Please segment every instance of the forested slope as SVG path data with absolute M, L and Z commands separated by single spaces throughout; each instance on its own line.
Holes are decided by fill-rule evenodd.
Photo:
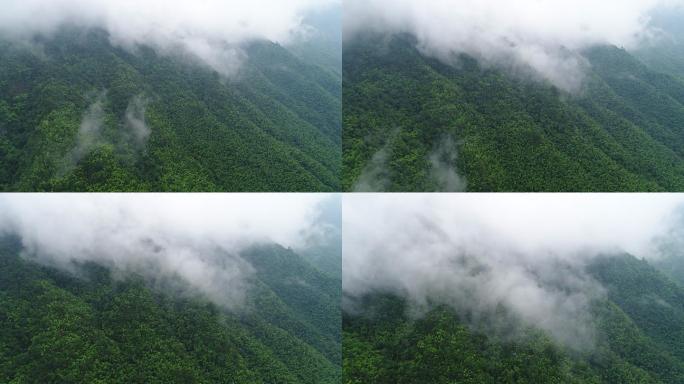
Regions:
M 365 35 L 346 43 L 344 59 L 343 152 L 343 186 L 345 190 L 423 191 L 465 189 L 469 191 L 682 191 L 684 187 L 684 82 L 679 76 L 647 65 L 630 52 L 611 46 L 596 47 L 582 53 L 587 62 L 582 89 L 574 94 L 524 74 L 513 75 L 495 66 L 482 66 L 473 58 L 463 55 L 450 65 L 421 53 L 412 35 L 383 36 Z
M 235 75 L 227 77 L 219 74 L 200 61 L 180 52 L 160 55 L 144 45 L 133 50 L 112 45 L 106 32 L 98 29 L 87 30 L 65 27 L 52 37 L 37 39 L 30 45 L 0 41 L 0 189 L 30 191 L 325 191 L 339 190 L 341 78 L 331 60 L 314 63 L 307 59 L 316 49 L 313 42 L 292 48 L 266 42 L 254 42 L 244 48 L 246 57 Z
M 256 247 L 245 253 L 244 258 L 253 265 L 255 273 L 245 306 L 239 310 L 228 311 L 194 295 L 173 295 L 174 290 L 152 288 L 152 283 L 136 276 L 114 279 L 110 270 L 95 264 L 76 266 L 78 276 L 40 265 L 19 256 L 19 246 L 14 240 L 3 240 L 0 255 L 0 383 L 335 383 L 340 382 L 340 282 L 326 277 L 290 250 L 277 246 Z
M 415 317 L 415 311 L 407 311 L 410 304 L 398 296 L 379 293 L 367 296 L 354 310 L 343 315 L 344 383 L 655 383 L 684 383 L 684 289 L 646 262 L 628 255 L 600 258 L 586 269 L 607 291 L 606 296 L 591 304 L 596 334 L 593 347 L 579 350 L 562 346 L 540 330 L 530 327 L 522 327 L 504 308 L 497 312 L 498 317 L 478 320 L 501 326 L 495 335 L 483 332 L 450 307 L 438 306 L 421 316 Z M 505 333 L 506 327 L 516 333 Z

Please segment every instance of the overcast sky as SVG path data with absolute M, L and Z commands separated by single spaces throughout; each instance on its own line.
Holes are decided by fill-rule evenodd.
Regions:
M 318 222 L 323 202 L 334 197 L 322 194 L 16 194 L 0 195 L 0 234 L 11 234 L 20 236 L 27 256 L 57 267 L 70 268 L 73 261 L 94 261 L 112 267 L 121 272 L 131 272 L 155 279 L 179 276 L 213 300 L 228 307 L 238 307 L 244 298 L 251 267 L 236 255 L 242 250 L 258 243 L 277 243 L 286 247 L 301 247 L 322 229 Z
M 66 23 L 86 27 L 100 27 L 109 31 L 113 43 L 132 48 L 137 44 L 145 44 L 156 48 L 163 53 L 170 53 L 181 49 L 190 52 L 224 75 L 231 75 L 237 70 L 244 54 L 239 48 L 242 43 L 257 39 L 263 39 L 284 44 L 307 33 L 311 29 L 302 21 L 307 14 L 337 4 L 339 0 L 107 0 L 23 0 L 3 2 L 0 14 L 0 35 L 17 39 L 26 39 L 38 35 L 49 35 Z
M 676 223 L 678 211 L 684 202 L 684 196 L 652 194 L 468 194 L 348 194 L 343 197 L 343 286 L 345 294 L 353 300 L 374 291 L 393 292 L 410 298 L 416 306 L 426 305 L 430 300 L 452 305 L 458 309 L 483 314 L 502 304 L 521 318 L 548 331 L 560 341 L 580 348 L 591 344 L 594 335 L 588 308 L 591 300 L 603 295 L 603 288 L 581 271 L 582 267 L 600 255 L 627 252 L 646 259 L 659 257 L 654 239 L 667 233 Z M 565 266 L 575 271 L 571 274 Z
M 467 53 L 487 64 L 493 64 L 524 71 L 524 67 L 531 67 L 536 74 L 569 91 L 575 91 L 581 87 L 584 63 L 581 57 L 576 55 L 577 51 L 598 44 L 611 44 L 627 48 L 632 48 L 655 33 L 649 26 L 649 15 L 655 8 L 681 6 L 681 0 L 505 0 L 345 0 L 344 5 L 345 35 L 347 40 L 355 38 L 360 31 L 370 31 L 396 33 L 403 32 L 415 35 L 423 52 L 449 61 L 454 53 Z

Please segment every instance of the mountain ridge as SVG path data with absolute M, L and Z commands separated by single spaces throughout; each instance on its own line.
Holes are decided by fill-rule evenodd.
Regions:
M 336 334 L 323 324 L 327 318 L 338 317 L 339 306 L 334 296 L 340 290 L 334 280 L 322 274 L 290 250 L 274 245 L 250 249 L 247 259 L 263 259 L 254 265 L 256 275 L 252 277 L 245 307 L 229 311 L 191 292 L 180 294 L 168 289 L 160 290 L 141 276 L 129 275 L 115 278 L 107 267 L 92 263 L 75 266 L 78 275 L 35 263 L 19 256 L 20 246 L 16 240 L 3 239 L 0 254 L 0 303 L 0 379 L 4 382 L 100 382 L 114 383 L 145 382 L 207 383 L 224 382 L 247 383 L 334 383 L 340 380 L 339 326 Z M 264 277 L 262 272 L 272 260 L 281 266 L 286 259 L 294 276 L 312 285 L 292 292 L 291 282 L 279 276 Z M 318 302 L 306 307 L 292 294 L 306 292 Z
M 340 120 L 339 115 L 341 84 L 333 71 L 303 61 L 298 55 L 275 43 L 254 42 L 243 48 L 247 57 L 234 79 L 223 78 L 196 59 L 178 54 L 161 56 L 149 47 L 139 45 L 134 52 L 112 45 L 106 32 L 96 29 L 63 28 L 56 35 L 38 41 L 32 50 L 6 41 L 0 45 L 0 53 L 5 64 L 0 72 L 0 157 L 3 163 L 0 185 L 3 190 L 67 191 L 332 191 L 338 189 Z M 88 108 L 94 103 L 89 95 L 104 93 L 103 116 L 96 139 L 79 159 L 73 162 L 69 152 L 77 145 Z M 132 99 L 141 95 L 149 101 L 142 114 L 150 132 L 143 146 L 135 145 L 125 138 L 125 112 Z
M 484 67 L 473 58 L 462 55 L 454 65 L 423 55 L 410 35 L 368 35 L 355 38 L 345 44 L 344 71 L 343 189 L 357 190 L 364 174 L 379 176 L 386 181 L 375 188 L 391 191 L 449 191 L 437 170 L 445 167 L 451 175 L 463 178 L 465 183 L 456 185 L 469 191 L 679 191 L 684 187 L 684 164 L 682 160 L 681 129 L 684 118 L 684 82 L 670 75 L 652 70 L 625 50 L 614 47 L 595 47 L 583 53 L 590 64 L 583 87 L 578 95 L 567 94 L 550 84 L 523 76 L 514 76 L 494 66 Z M 448 156 L 442 156 L 437 163 L 433 160 L 446 136 L 455 143 Z
M 577 350 L 563 346 L 548 335 L 533 326 L 525 326 L 512 338 L 494 333 L 486 333 L 468 324 L 456 310 L 447 306 L 434 306 L 418 318 L 408 314 L 410 302 L 395 294 L 377 292 L 363 298 L 361 306 L 343 313 L 344 382 L 349 383 L 416 383 L 428 381 L 435 383 L 461 382 L 466 383 L 499 382 L 532 383 L 676 383 L 684 381 L 684 361 L 680 347 L 684 338 L 677 326 L 684 323 L 682 308 L 683 289 L 647 262 L 628 255 L 599 257 L 586 270 L 606 288 L 608 295 L 592 302 L 591 313 L 598 331 L 594 346 L 587 350 Z M 503 310 L 496 313 L 493 323 L 514 327 L 515 323 Z

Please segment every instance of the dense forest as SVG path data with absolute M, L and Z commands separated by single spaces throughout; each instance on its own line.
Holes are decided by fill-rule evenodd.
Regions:
M 592 303 L 592 315 L 597 332 L 592 348 L 579 349 L 562 346 L 544 332 L 529 326 L 515 327 L 516 321 L 503 307 L 493 318 L 482 319 L 509 329 L 518 329 L 516 337 L 506 336 L 506 332 L 485 333 L 452 307 L 436 305 L 421 316 L 410 315 L 410 302 L 395 294 L 377 293 L 366 296 L 350 311 L 343 313 L 344 382 L 349 383 L 574 383 L 658 383 L 667 384 L 684 383 L 684 286 L 678 285 L 649 263 L 629 255 L 600 258 L 587 267 L 587 272 L 607 289 L 606 295 Z
M 191 292 L 163 282 L 151 282 L 139 276 L 115 274 L 106 267 L 93 263 L 73 265 L 70 272 L 37 263 L 29 255 L 21 256 L 21 247 L 17 239 L 2 239 L 0 247 L 0 383 L 166 383 L 337 383 L 341 381 L 340 281 L 322 273 L 291 250 L 274 245 L 256 246 L 241 255 L 255 270 L 247 300 L 242 309 L 228 311 Z
M 235 75 L 226 77 L 195 58 L 182 54 L 159 54 L 147 45 L 130 49 L 112 44 L 106 31 L 65 26 L 49 37 L 37 37 L 29 44 L 0 38 L 0 190 L 11 191 L 334 191 L 340 189 L 341 137 L 341 42 L 334 34 L 321 33 L 308 40 L 287 46 L 256 40 L 242 47 L 244 59 Z M 316 18 L 327 22 L 329 32 L 336 25 L 328 14 Z
M 495 65 L 483 65 L 471 57 L 462 54 L 450 63 L 423 54 L 412 35 L 388 35 L 368 33 L 345 43 L 343 90 L 343 184 L 344 190 L 412 191 L 684 191 L 684 76 L 684 45 L 672 39 L 633 52 L 614 46 L 596 46 L 581 53 L 586 64 L 584 81 L 579 92 L 568 92 L 521 72 L 514 74 Z

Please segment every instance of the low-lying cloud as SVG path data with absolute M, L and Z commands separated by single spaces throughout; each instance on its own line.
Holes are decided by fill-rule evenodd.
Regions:
M 125 112 L 125 126 L 132 138 L 132 140 L 139 148 L 144 147 L 151 133 L 151 128 L 147 125 L 145 116 L 147 107 L 150 101 L 143 95 L 137 95 L 130 101 Z
M 519 73 L 531 72 L 565 90 L 576 91 L 581 87 L 586 62 L 581 55 L 581 50 L 597 45 L 609 44 L 631 49 L 658 33 L 649 23 L 649 14 L 657 8 L 682 6 L 681 0 L 606 0 L 598 2 L 589 0 L 516 0 L 512 1 L 490 0 L 348 0 L 344 2 L 345 36 L 347 40 L 357 37 L 358 33 L 366 31 L 385 33 L 409 33 L 417 38 L 419 48 L 426 54 L 451 62 L 459 54 L 465 53 L 478 59 L 485 64 L 501 66 Z
M 384 192 L 388 190 L 392 184 L 389 171 L 388 164 L 390 154 L 388 145 L 385 145 L 375 153 L 364 167 L 353 187 L 354 192 Z
M 346 308 L 353 311 L 357 300 L 372 292 L 389 292 L 408 298 L 419 311 L 433 304 L 446 304 L 473 319 L 484 318 L 501 306 L 528 325 L 539 327 L 565 345 L 579 349 L 591 348 L 595 334 L 590 308 L 592 300 L 605 296 L 604 288 L 584 271 L 584 266 L 601 256 L 627 252 L 639 257 L 658 258 L 658 239 L 672 227 L 678 208 L 684 204 L 684 197 L 675 195 L 465 195 L 461 194 L 381 195 L 356 194 L 343 197 L 343 289 L 347 299 Z
M 111 145 L 123 149 L 128 146 L 136 150 L 144 150 L 152 131 L 146 120 L 146 109 L 151 100 L 142 93 L 131 98 L 123 115 L 121 123 L 114 123 L 118 126 L 114 137 L 106 135 L 105 130 L 107 122 L 107 91 L 104 90 L 96 94 L 89 96 L 91 103 L 84 113 L 76 135 L 75 145 L 66 156 L 64 169 L 60 170 L 59 175 L 62 176 L 73 169 L 81 160 L 97 148 L 103 145 Z
M 109 33 L 112 43 L 132 49 L 139 45 L 152 46 L 163 54 L 176 54 L 181 50 L 199 58 L 213 69 L 226 76 L 234 75 L 246 54 L 239 48 L 245 43 L 256 40 L 266 40 L 284 44 L 306 35 L 310 29 L 303 21 L 307 14 L 339 2 L 339 0 L 204 0 L 200 1 L 182 0 L 26 0 L 4 2 L 0 18 L 0 37 L 24 40 L 39 36 L 50 36 L 66 24 L 89 28 L 103 28 Z
M 94 262 L 111 268 L 118 274 L 134 273 L 154 281 L 171 281 L 179 278 L 197 291 L 218 304 L 230 309 L 239 309 L 244 302 L 253 270 L 250 264 L 240 257 L 240 252 L 252 246 L 265 243 L 276 243 L 286 247 L 298 248 L 305 247 L 312 237 L 321 231 L 318 221 L 321 204 L 331 196 L 312 194 L 261 194 L 257 195 L 165 194 L 21 194 L 0 196 L 0 235 L 14 235 L 21 239 L 24 256 L 42 263 L 65 269 L 73 269 L 77 263 Z
M 427 155 L 428 164 L 427 177 L 432 189 L 442 192 L 464 192 L 467 188 L 467 180 L 459 174 L 457 169 L 458 151 L 457 145 L 452 136 L 445 135 Z M 390 165 L 392 154 L 392 142 L 399 132 L 398 128 L 392 132 L 389 139 L 366 163 L 352 188 L 354 192 L 382 192 L 391 191 L 393 183 Z
M 458 156 L 457 144 L 451 136 L 445 136 L 439 142 L 436 148 L 429 154 L 428 158 L 430 165 L 429 176 L 436 185 L 438 191 L 449 192 L 462 192 L 467 190 L 467 183 L 464 177 L 458 174 L 456 167 Z
M 106 91 L 103 91 L 96 95 L 92 103 L 83 115 L 76 139 L 76 144 L 68 156 L 67 163 L 69 167 L 73 167 L 86 155 L 99 145 L 103 143 L 102 133 L 105 122 L 105 113 Z

